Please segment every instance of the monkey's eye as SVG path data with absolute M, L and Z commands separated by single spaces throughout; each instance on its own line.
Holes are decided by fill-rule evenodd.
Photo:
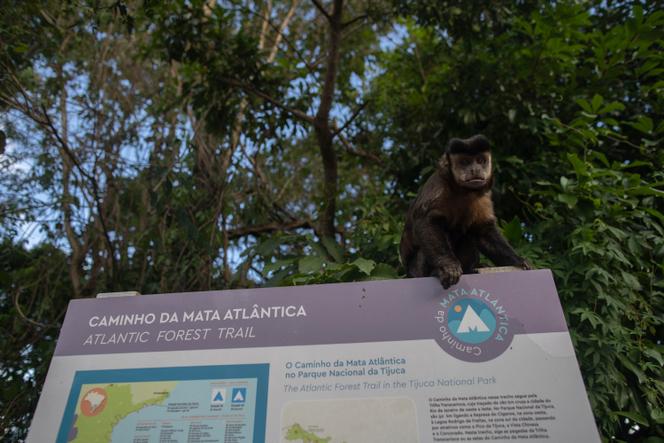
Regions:
M 480 165 L 484 165 L 486 163 L 486 159 L 483 157 L 479 157 L 477 160 L 477 161 Z

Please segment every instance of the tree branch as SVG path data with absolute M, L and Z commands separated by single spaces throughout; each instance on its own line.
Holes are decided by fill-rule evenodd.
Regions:
M 51 324 L 47 324 L 39 322 L 28 317 L 23 311 L 19 302 L 20 294 L 23 288 L 18 287 L 15 292 L 13 299 L 15 309 L 21 319 L 26 322 L 30 324 L 39 328 L 49 329 L 58 327 L 58 323 Z
M 246 236 L 252 235 L 256 236 L 261 234 L 275 232 L 288 231 L 301 228 L 313 229 L 312 223 L 308 220 L 297 220 L 295 221 L 281 224 L 274 222 L 251 226 L 240 227 L 228 230 L 227 233 L 229 239 L 234 239 Z
M 333 135 L 330 125 L 330 113 L 333 101 L 340 54 L 341 32 L 341 21 L 343 9 L 343 0 L 334 0 L 333 12 L 329 19 L 329 36 L 326 66 L 319 106 L 315 117 L 314 126 L 321 155 L 324 171 L 323 196 L 318 225 L 319 236 L 335 239 L 335 224 L 336 202 L 338 187 L 338 167 L 337 156 L 333 143 Z
M 335 130 L 332 135 L 333 139 L 335 137 L 345 130 L 350 125 L 366 106 L 368 102 L 363 102 L 353 113 L 351 117 L 342 125 L 342 127 Z
M 264 48 L 265 40 L 267 33 L 267 28 L 270 23 L 269 18 L 272 12 L 272 1 L 268 0 L 265 6 L 266 13 L 263 15 L 269 19 L 263 21 L 259 35 L 259 41 L 258 45 L 261 50 Z
M 383 160 L 377 155 L 358 148 L 353 148 L 343 135 L 339 135 L 339 139 L 341 142 L 344 148 L 349 154 L 368 159 L 377 164 L 383 164 Z
M 280 42 L 282 39 L 286 40 L 284 35 L 284 31 L 288 25 L 294 14 L 298 4 L 300 0 L 293 0 L 289 9 L 285 17 L 282 22 L 276 30 L 275 38 L 270 52 L 267 59 L 268 63 L 273 62 L 279 47 Z M 268 21 L 268 23 L 272 23 Z
M 223 77 L 220 80 L 232 86 L 239 88 L 248 93 L 264 99 L 275 106 L 289 113 L 298 119 L 310 124 L 314 124 L 315 118 L 297 109 L 288 106 L 264 92 L 259 90 L 251 85 L 235 79 Z
M 67 141 L 63 140 L 58 131 L 55 127 L 43 103 L 41 109 L 46 125 L 60 146 L 62 150 L 67 156 L 81 175 L 91 183 L 92 187 L 93 196 L 97 210 L 99 219 L 102 229 L 104 238 L 107 245 L 112 264 L 115 264 L 115 250 L 109 235 L 108 227 L 104 216 L 99 194 L 99 186 L 97 181 L 94 177 L 87 173 L 69 147 Z
M 366 19 L 368 16 L 367 14 L 363 14 L 361 15 L 356 17 L 342 24 L 342 28 L 344 29 L 359 21 Z
M 325 16 L 328 21 L 332 21 L 332 17 L 327 11 L 321 3 L 317 0 L 312 0 L 312 2 L 319 11 Z
M 296 56 L 297 59 L 303 63 L 309 72 L 313 73 L 313 65 L 304 56 L 300 50 L 281 29 L 281 26 L 277 26 L 271 21 L 269 17 L 266 17 L 262 14 L 246 7 L 238 7 L 236 10 L 244 12 L 258 17 L 270 26 L 275 31 L 278 33 L 279 38 L 283 40 L 293 52 Z M 296 5 L 301 0 L 294 0 L 294 1 L 291 7 L 295 9 Z

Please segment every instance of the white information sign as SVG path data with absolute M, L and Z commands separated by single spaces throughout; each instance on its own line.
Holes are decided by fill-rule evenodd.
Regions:
M 302 443 L 515 442 L 600 442 L 550 270 L 540 270 L 463 276 L 458 285 L 446 290 L 433 278 L 325 285 L 78 300 L 71 302 L 28 438 L 28 442 L 201 443 L 297 442 Z

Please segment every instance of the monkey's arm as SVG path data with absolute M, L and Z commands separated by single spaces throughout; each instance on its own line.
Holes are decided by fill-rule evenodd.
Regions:
M 432 270 L 432 275 L 437 276 L 445 289 L 457 283 L 462 273 L 462 268 L 460 263 L 453 251 L 446 232 L 444 228 L 444 223 L 442 219 L 433 212 L 415 220 L 413 226 L 413 233 L 414 239 Z
M 518 255 L 507 241 L 498 230 L 496 224 L 492 221 L 484 224 L 477 228 L 477 236 L 478 246 L 481 252 L 491 260 L 496 266 L 516 266 L 525 269 L 531 269 L 527 261 Z

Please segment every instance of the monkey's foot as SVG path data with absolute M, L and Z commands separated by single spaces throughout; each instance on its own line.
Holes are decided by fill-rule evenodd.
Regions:
M 436 276 L 438 277 L 441 282 L 442 286 L 446 289 L 458 283 L 459 279 L 463 272 L 461 265 L 457 262 L 448 262 L 441 265 L 436 272 Z

